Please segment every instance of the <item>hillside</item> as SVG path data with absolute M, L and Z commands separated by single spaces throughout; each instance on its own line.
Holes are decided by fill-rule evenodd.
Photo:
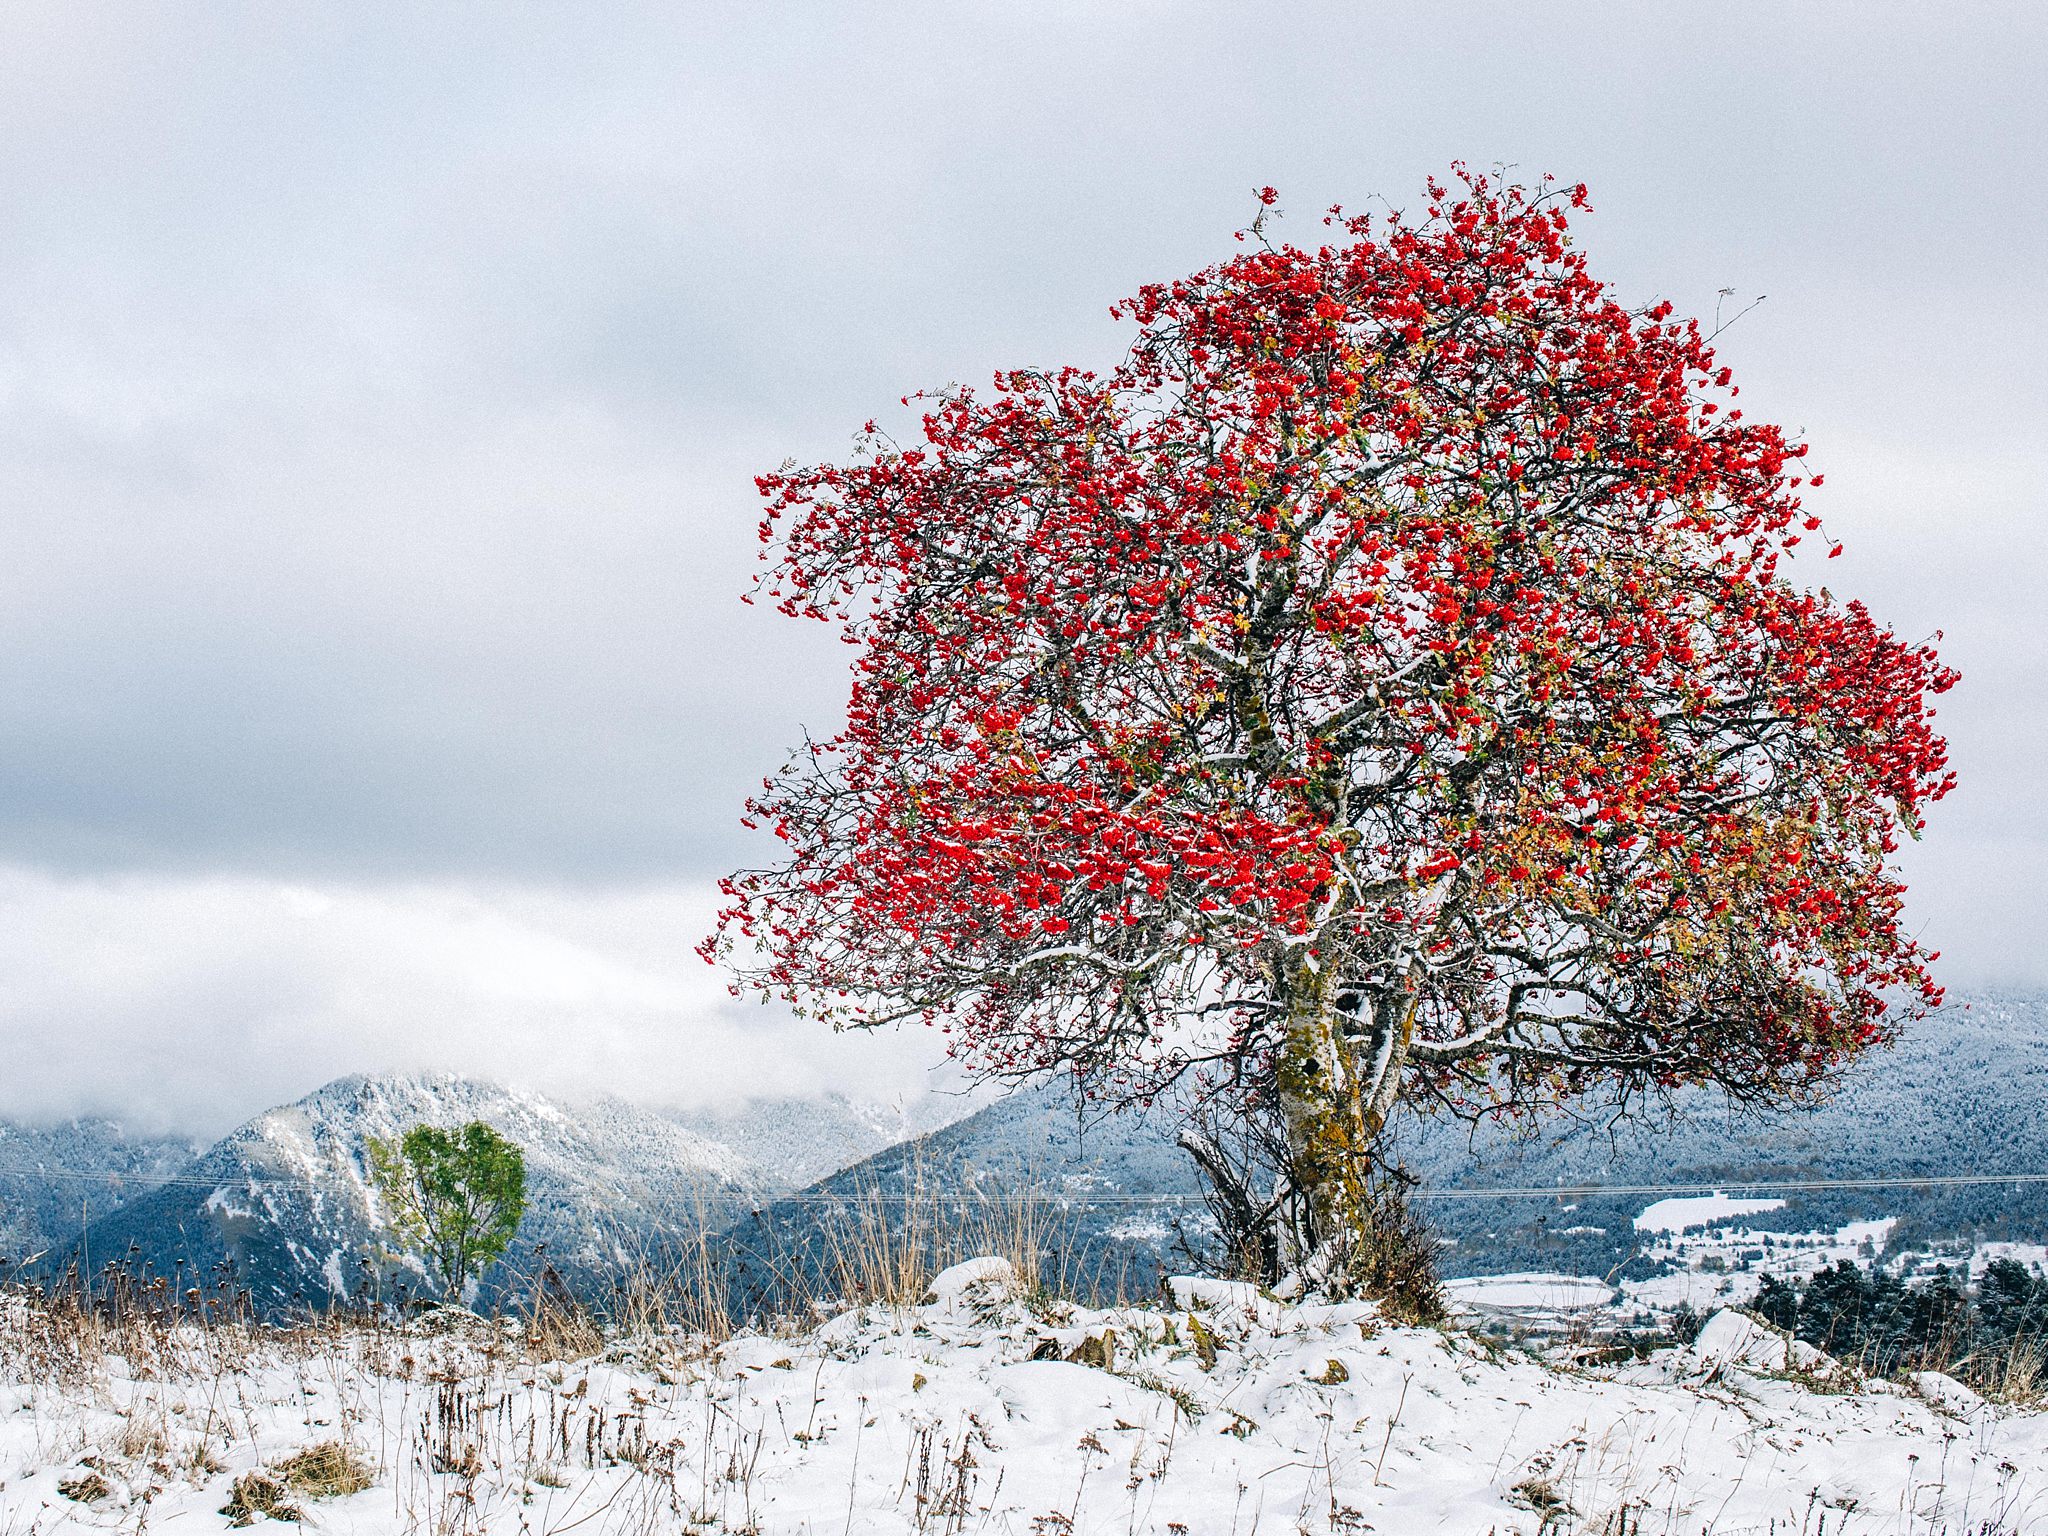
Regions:
M 1731 1183 L 1741 1180 L 1848 1180 L 2048 1171 L 2048 997 L 1987 993 L 1964 997 L 1909 1031 L 1895 1049 L 1868 1057 L 1852 1069 L 1833 1098 L 1816 1108 L 1743 1119 L 1705 1092 L 1682 1095 L 1673 1120 L 1613 1128 L 1596 1119 L 1542 1127 L 1535 1135 L 1492 1129 L 1476 1137 L 1448 1120 L 1409 1123 L 1401 1152 L 1427 1189 L 1606 1184 Z M 1657 1195 L 1551 1202 L 1439 1199 L 1428 1206 L 1433 1223 L 1458 1244 L 1446 1264 L 1470 1273 L 1547 1268 L 1604 1274 L 1626 1263 L 1638 1244 L 1633 1220 Z M 1837 1229 L 1851 1223 L 1895 1217 L 1894 1248 L 1944 1240 L 2041 1242 L 2048 1237 L 2048 1186 L 1987 1185 L 1935 1190 L 1896 1188 L 1785 1193 L 1782 1209 L 1745 1217 L 1752 1228 L 1789 1232 Z
M 546 1260 L 585 1294 L 600 1295 L 640 1268 L 660 1265 L 669 1246 L 751 1205 L 921 1127 L 915 1120 L 881 1107 L 837 1100 L 758 1104 L 733 1114 L 689 1120 L 611 1100 L 572 1105 L 452 1075 L 342 1078 L 287 1106 L 260 1115 L 200 1154 L 177 1177 L 91 1225 L 84 1242 L 63 1254 L 131 1255 L 158 1271 L 207 1279 L 230 1271 L 266 1311 L 326 1303 L 364 1287 L 421 1289 L 419 1268 L 380 1262 L 380 1207 L 365 1172 L 364 1139 L 397 1135 L 413 1124 L 484 1120 L 522 1146 L 528 1170 L 528 1213 L 512 1253 L 485 1281 L 484 1302 Z
M 1595 1118 L 1553 1120 L 1525 1130 L 1412 1117 L 1397 1129 L 1396 1155 L 1416 1178 L 1429 1218 L 1445 1239 L 1448 1274 L 1490 1274 L 1536 1270 L 1643 1278 L 1635 1219 L 1658 1195 L 1596 1196 L 1574 1201 L 1457 1197 L 1460 1190 L 1598 1184 L 1711 1184 L 1748 1179 L 1872 1179 L 1980 1172 L 2048 1172 L 2048 999 L 2036 993 L 1965 996 L 1911 1030 L 1895 1049 L 1864 1059 L 1825 1104 L 1762 1118 L 1735 1118 L 1708 1093 L 1682 1094 L 1671 1118 L 1611 1125 Z M 1204 1226 L 1193 1165 L 1171 1145 L 1177 1119 L 1171 1105 L 1140 1116 L 1081 1117 L 1063 1086 L 1029 1088 L 909 1146 L 891 1148 L 739 1223 L 728 1234 L 755 1294 L 767 1297 L 812 1287 L 838 1241 L 819 1212 L 862 1197 L 878 1210 L 938 1213 L 937 1190 L 974 1219 L 987 1219 L 987 1197 L 1029 1191 L 1045 1196 L 1046 1250 L 1081 1287 L 1140 1294 L 1187 1261 L 1176 1240 L 1176 1221 L 1198 1237 Z M 1996 1185 L 1925 1192 L 1899 1188 L 1787 1194 L 1783 1208 L 1748 1220 L 1777 1231 L 1833 1230 L 1851 1223 L 1895 1216 L 1894 1246 L 1947 1240 L 2040 1242 L 2048 1238 L 2048 1187 Z
M 87 1117 L 42 1126 L 0 1121 L 0 1258 L 14 1265 L 75 1242 L 85 1226 L 147 1193 L 193 1158 L 200 1148 L 187 1139 L 170 1136 L 137 1136 L 110 1119 Z

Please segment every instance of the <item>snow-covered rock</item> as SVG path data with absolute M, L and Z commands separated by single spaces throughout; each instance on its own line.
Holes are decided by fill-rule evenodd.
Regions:
M 1745 1313 L 1723 1308 L 1711 1315 L 1691 1344 L 1690 1351 L 1704 1369 L 1711 1370 L 1734 1366 L 1763 1371 L 1784 1371 L 1788 1360 L 1787 1340 L 1783 1334 Z
M 964 1309 L 985 1308 L 1013 1299 L 1023 1288 L 1020 1274 L 1008 1259 L 994 1256 L 983 1256 L 957 1263 L 941 1271 L 932 1281 L 924 1303 L 955 1315 Z
M 1917 1396 L 1939 1411 L 1960 1418 L 1972 1418 L 1987 1406 L 1982 1396 L 1958 1380 L 1942 1372 L 1929 1370 L 1911 1373 L 1909 1379 Z
M 1712 1374 L 1733 1366 L 1754 1372 L 1777 1373 L 1795 1372 L 1811 1375 L 1833 1375 L 1846 1368 L 1824 1352 L 1744 1312 L 1725 1308 L 1714 1313 L 1704 1324 L 1688 1351 L 1701 1370 Z

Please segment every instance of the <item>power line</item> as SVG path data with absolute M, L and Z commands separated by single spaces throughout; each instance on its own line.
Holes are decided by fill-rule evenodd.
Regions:
M 2048 1171 L 1813 1179 L 1739 1178 L 1673 1183 L 1418 1187 L 1407 1190 L 1407 1198 L 1421 1200 L 1531 1199 L 1575 1201 L 1607 1196 L 1734 1197 L 1741 1192 L 1794 1193 L 1895 1189 L 1937 1189 L 2048 1184 Z M 1198 1202 L 1205 1197 L 1197 1193 L 1093 1194 L 1077 1191 L 986 1192 L 958 1187 L 944 1192 L 889 1194 L 878 1191 L 836 1195 L 801 1192 L 762 1199 L 742 1191 L 705 1195 L 706 1200 L 754 1203 L 758 1210 L 778 1205 L 920 1204 L 952 1199 L 981 1204 L 1088 1206 L 1151 1206 Z M 182 1174 L 163 1176 L 48 1166 L 0 1164 L 0 1177 L 46 1178 L 109 1183 L 133 1182 L 147 1192 L 163 1188 L 184 1187 L 253 1194 L 270 1189 L 310 1189 L 311 1179 L 290 1177 L 210 1178 Z
M 1404 1197 L 1414 1200 L 1514 1199 L 1577 1200 L 1602 1196 L 1735 1197 L 1733 1191 L 1808 1192 L 2048 1184 L 2048 1173 L 2020 1173 L 1797 1180 L 1768 1179 L 1656 1184 L 1612 1184 L 1409 1188 Z M 1139 1206 L 1202 1201 L 1203 1194 L 1171 1192 L 1148 1195 L 1097 1195 L 1043 1192 L 986 1195 L 968 1191 L 965 1198 L 988 1204 L 1132 1205 Z M 763 1208 L 775 1205 L 846 1205 L 878 1200 L 888 1203 L 909 1203 L 947 1198 L 935 1195 L 831 1195 L 800 1193 L 765 1202 Z
M 1576 1199 L 1612 1195 L 1729 1196 L 1738 1191 L 1813 1192 L 1901 1188 L 1926 1189 L 1979 1186 L 2048 1184 L 2048 1172 L 2025 1173 L 1915 1176 L 1909 1175 L 1870 1178 L 1726 1180 L 1686 1184 L 1599 1185 L 1413 1189 L 1406 1193 L 1412 1199 L 1511 1198 L 1555 1198 Z
M 64 1180 L 111 1183 L 131 1182 L 151 1190 L 168 1187 L 222 1188 L 231 1184 L 248 1189 L 279 1187 L 303 1188 L 312 1186 L 308 1179 L 274 1178 L 246 1180 L 125 1172 L 117 1170 L 92 1170 L 33 1165 L 15 1165 L 0 1163 L 0 1177 L 46 1178 Z

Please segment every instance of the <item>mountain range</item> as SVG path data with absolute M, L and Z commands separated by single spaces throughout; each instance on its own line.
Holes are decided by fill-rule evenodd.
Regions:
M 2048 995 L 2004 992 L 1966 996 L 1909 1028 L 1896 1046 L 1858 1061 L 1821 1104 L 1762 1116 L 1737 1116 L 1709 1090 L 1681 1091 L 1667 1110 L 1624 1121 L 1581 1113 L 1520 1125 L 1411 1116 L 1396 1125 L 1390 1156 L 1414 1178 L 1413 1192 L 1442 1243 L 1445 1273 L 1479 1275 L 1538 1270 L 1614 1277 L 1645 1273 L 1635 1220 L 1666 1185 L 1738 1188 L 1749 1181 L 1835 1183 L 1837 1188 L 1773 1191 L 1783 1208 L 1745 1217 L 1749 1227 L 1785 1231 L 1833 1230 L 1854 1221 L 1894 1217 L 1893 1245 L 2048 1240 L 2048 1183 L 1856 1187 L 1857 1182 L 2048 1172 Z M 727 1235 L 748 1291 L 771 1305 L 820 1287 L 868 1216 L 843 1214 L 866 1206 L 905 1212 L 899 1224 L 992 1221 L 1017 1194 L 1030 1192 L 1041 1257 L 1072 1285 L 1093 1294 L 1149 1292 L 1163 1274 L 1187 1269 L 1209 1231 L 1192 1162 L 1172 1146 L 1185 1107 L 1166 1103 L 1145 1115 L 1088 1116 L 1062 1085 L 1027 1089 L 912 1143 L 887 1149 L 733 1225 Z M 1595 1185 L 1652 1186 L 1650 1192 L 1528 1198 L 1479 1194 Z
M 119 1123 L 103 1118 L 78 1118 L 51 1125 L 29 1125 L 0 1121 L 0 1260 L 16 1265 L 76 1240 L 91 1221 L 154 1189 L 187 1164 L 203 1149 L 185 1137 L 130 1135 Z
M 129 1137 L 107 1120 L 38 1128 L 0 1124 L 0 1256 L 52 1268 L 132 1261 L 191 1285 L 229 1274 L 268 1312 L 323 1305 L 362 1289 L 425 1288 L 418 1266 L 384 1251 L 378 1200 L 365 1175 L 364 1141 L 418 1124 L 486 1120 L 524 1148 L 529 1174 L 529 1214 L 513 1250 L 485 1281 L 483 1304 L 519 1290 L 542 1262 L 592 1299 L 691 1250 L 725 1267 L 743 1297 L 769 1306 L 841 1285 L 860 1268 L 964 1226 L 989 1246 L 1036 1248 L 1051 1277 L 1093 1296 L 1149 1292 L 1163 1272 L 1188 1269 L 1208 1232 L 1194 1168 L 1172 1142 L 1184 1107 L 1166 1104 L 1145 1115 L 1086 1115 L 1062 1084 L 1035 1085 L 989 1102 L 934 1094 L 910 1109 L 838 1099 L 754 1103 L 721 1115 L 667 1113 L 612 1100 L 572 1104 L 455 1075 L 345 1077 L 254 1119 L 203 1150 L 172 1138 Z M 1477 1275 L 1533 1269 L 1612 1275 L 1644 1263 L 1633 1222 L 1656 1192 L 1539 1198 L 1476 1195 L 1486 1189 L 1836 1180 L 1837 1188 L 1785 1191 L 1783 1209 L 1747 1218 L 1751 1226 L 1810 1231 L 1890 1215 L 1895 1243 L 2048 1239 L 2048 1184 L 1843 1188 L 1840 1181 L 2048 1172 L 2048 996 L 1986 992 L 1956 1002 L 1852 1069 L 1825 1104 L 1762 1118 L 1736 1118 L 1704 1091 L 1680 1095 L 1670 1115 L 1641 1123 L 1565 1117 L 1522 1128 L 1414 1118 L 1397 1127 L 1395 1150 L 1442 1241 L 1447 1272 Z
M 340 1078 L 293 1103 L 263 1113 L 205 1149 L 125 1136 L 111 1121 L 78 1121 L 48 1129 L 5 1127 L 0 1160 L 23 1168 L 0 1193 L 0 1230 L 16 1263 L 40 1253 L 42 1271 L 128 1262 L 186 1286 L 231 1279 L 270 1313 L 400 1286 L 416 1294 L 428 1285 L 418 1263 L 386 1252 L 380 1201 L 367 1175 L 366 1141 L 399 1135 L 412 1125 L 485 1121 L 522 1148 L 527 1168 L 527 1215 L 507 1262 L 486 1278 L 482 1304 L 545 1262 L 575 1290 L 594 1294 L 693 1235 L 724 1224 L 738 1212 L 965 1111 L 970 1102 L 933 1094 L 912 1110 L 842 1098 L 758 1102 L 724 1113 L 685 1114 L 644 1109 L 613 1098 L 573 1104 L 459 1075 L 383 1075 Z M 73 1200 L 90 1191 L 83 1231 Z

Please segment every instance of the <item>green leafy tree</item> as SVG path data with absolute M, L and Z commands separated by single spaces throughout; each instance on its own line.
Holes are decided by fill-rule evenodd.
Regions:
M 397 1139 L 368 1138 L 369 1173 L 386 1206 L 389 1230 L 428 1259 L 450 1300 L 459 1300 L 468 1284 L 504 1252 L 518 1229 L 525 1207 L 525 1165 L 521 1148 L 479 1120 L 451 1130 L 419 1124 Z

